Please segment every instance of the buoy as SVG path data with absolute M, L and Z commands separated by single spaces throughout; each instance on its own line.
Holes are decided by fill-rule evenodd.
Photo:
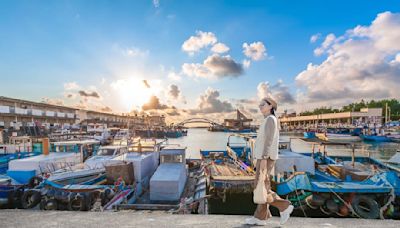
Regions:
M 339 209 L 339 213 L 337 213 L 341 216 L 345 217 L 349 215 L 349 209 L 346 205 L 342 205 Z

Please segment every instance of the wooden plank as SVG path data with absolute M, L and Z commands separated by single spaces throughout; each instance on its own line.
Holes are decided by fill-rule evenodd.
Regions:
M 254 180 L 255 178 L 255 176 L 216 176 L 211 178 L 214 180 Z

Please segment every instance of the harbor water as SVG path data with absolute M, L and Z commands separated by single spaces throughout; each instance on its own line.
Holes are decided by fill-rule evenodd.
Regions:
M 200 158 L 199 150 L 225 150 L 227 145 L 228 137 L 233 133 L 219 132 L 211 132 L 204 128 L 190 128 L 188 131 L 188 135 L 184 137 L 173 139 L 169 139 L 169 143 L 182 145 L 187 147 L 187 158 Z M 400 149 L 400 144 L 396 143 L 386 142 L 376 143 L 356 142 L 356 156 L 370 156 L 374 158 L 386 160 L 395 154 L 396 150 Z M 310 152 L 312 149 L 312 144 L 299 139 L 304 135 L 300 134 L 281 133 L 281 140 L 291 140 L 291 147 L 293 151 L 301 153 L 302 152 Z M 351 155 L 352 151 L 351 147 L 337 146 L 327 146 L 328 155 Z M 231 137 L 232 142 L 240 142 L 239 138 Z

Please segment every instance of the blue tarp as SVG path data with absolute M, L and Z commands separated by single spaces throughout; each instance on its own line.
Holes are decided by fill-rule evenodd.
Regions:
M 280 195 L 285 195 L 295 191 L 301 190 L 305 190 L 315 192 L 327 192 L 348 193 L 352 192 L 361 193 L 388 193 L 394 188 L 396 195 L 400 195 L 400 180 L 396 173 L 392 171 L 388 171 L 377 174 L 366 180 L 361 182 L 357 181 L 326 181 L 316 180 L 311 177 L 307 174 L 299 174 L 288 180 L 284 182 L 277 185 L 277 193 Z

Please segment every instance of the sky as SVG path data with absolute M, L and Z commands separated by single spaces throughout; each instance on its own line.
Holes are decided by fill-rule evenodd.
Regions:
M 300 112 L 323 106 L 339 107 L 354 101 L 400 97 L 400 1 L 287 1 L 257 0 L 217 1 L 213 0 L 191 1 L 160 0 L 114 1 L 97 0 L 75 1 L 18 1 L 1 0 L 0 5 L 0 76 L 1 90 L 0 95 L 10 97 L 116 113 L 145 112 L 152 114 L 163 114 L 172 121 L 193 117 L 206 117 L 216 120 L 231 116 L 237 108 L 254 119 L 261 116 L 257 109 L 260 98 L 267 96 L 273 97 L 278 103 L 278 114 L 287 110 Z

